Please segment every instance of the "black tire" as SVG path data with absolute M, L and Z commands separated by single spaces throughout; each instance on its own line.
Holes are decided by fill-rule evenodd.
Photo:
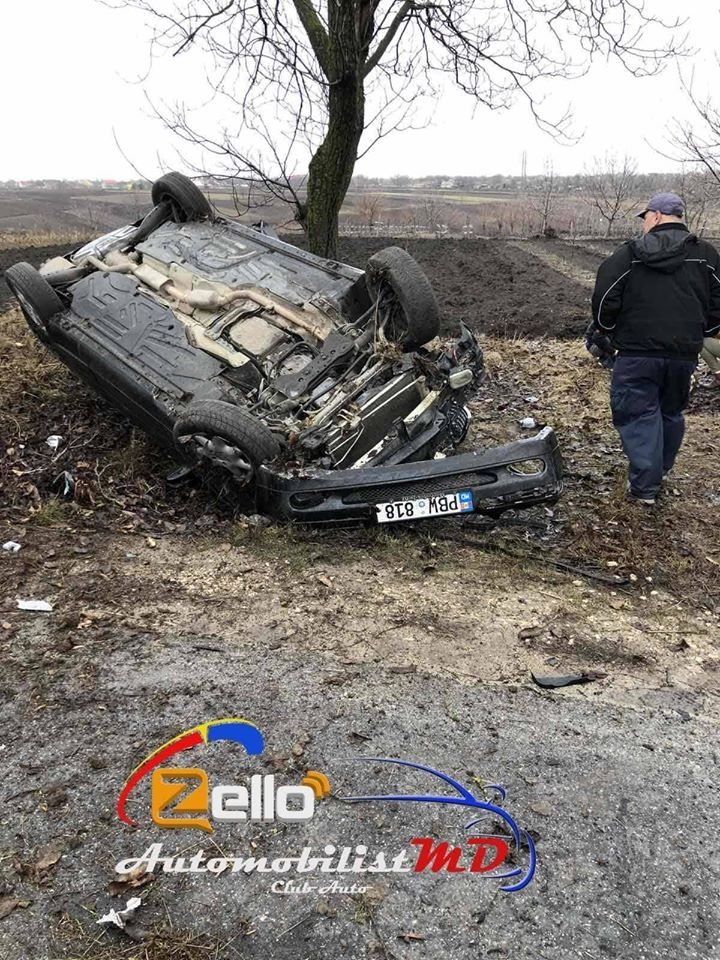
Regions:
M 186 460 L 200 462 L 204 459 L 227 470 L 242 487 L 253 484 L 258 467 L 276 458 L 280 452 L 280 445 L 269 429 L 246 411 L 230 403 L 212 400 L 201 400 L 193 402 L 175 424 L 173 434 L 176 447 Z
M 375 299 L 382 294 L 384 285 L 391 289 L 399 309 L 392 325 L 391 338 L 406 351 L 412 351 L 438 336 L 440 331 L 440 316 L 438 304 L 429 280 L 419 265 L 407 251 L 395 246 L 382 249 L 369 258 L 366 270 L 366 282 L 371 295 Z
M 32 265 L 26 262 L 20 262 L 10 267 L 5 273 L 5 280 L 9 288 L 18 301 L 29 327 L 38 338 L 44 342 L 49 339 L 48 322 L 64 309 L 63 303 L 50 285 Z
M 153 183 L 151 190 L 151 196 L 154 207 L 166 201 L 171 205 L 175 222 L 182 222 L 193 221 L 211 218 L 212 212 L 209 204 L 204 194 L 191 180 L 181 173 L 173 171 L 166 174 Z

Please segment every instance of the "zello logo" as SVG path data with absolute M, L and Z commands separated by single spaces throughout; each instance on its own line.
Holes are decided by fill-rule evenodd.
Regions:
M 329 795 L 330 785 L 326 775 L 310 770 L 299 785 L 276 785 L 274 775 L 252 775 L 246 784 L 219 784 L 211 788 L 205 770 L 199 767 L 166 767 L 161 764 L 177 754 L 202 744 L 207 745 L 217 741 L 233 741 L 241 744 L 249 755 L 260 755 L 264 748 L 264 739 L 258 728 L 244 720 L 234 718 L 208 722 L 186 731 L 153 752 L 135 769 L 126 782 L 118 799 L 117 810 L 119 818 L 128 824 L 137 825 L 126 813 L 126 803 L 135 786 L 144 778 L 151 774 L 151 815 L 154 822 L 162 828 L 193 828 L 213 832 L 212 821 L 238 822 L 251 821 L 271 821 L 296 822 L 309 820 L 313 815 L 316 801 Z

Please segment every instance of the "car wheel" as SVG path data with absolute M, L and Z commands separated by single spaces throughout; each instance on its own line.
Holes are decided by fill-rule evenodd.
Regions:
M 33 266 L 25 262 L 21 262 L 10 267 L 5 273 L 5 280 L 9 288 L 18 301 L 29 327 L 38 338 L 45 343 L 49 338 L 47 322 L 64 309 L 62 302 L 52 287 Z
M 419 265 L 408 252 L 398 247 L 386 247 L 370 257 L 366 270 L 366 283 L 371 294 L 381 306 L 385 304 L 388 308 L 383 331 L 387 339 L 398 344 L 404 351 L 412 351 L 438 336 L 440 328 L 439 307 L 429 280 Z
M 181 173 L 172 171 L 166 174 L 153 183 L 151 190 L 151 196 L 154 207 L 164 202 L 169 202 L 175 222 L 185 222 L 211 218 L 212 212 L 210 206 L 204 194 L 191 180 Z
M 241 408 L 227 402 L 207 400 L 193 402 L 176 423 L 173 432 L 176 446 L 185 459 L 199 463 L 204 461 L 228 471 L 240 486 L 248 486 L 254 482 L 257 470 L 261 465 L 274 459 L 280 453 L 280 445 L 268 428 Z

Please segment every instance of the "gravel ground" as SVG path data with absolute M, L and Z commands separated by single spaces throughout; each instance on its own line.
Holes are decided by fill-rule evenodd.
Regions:
M 429 578 L 418 571 L 407 548 L 398 554 L 309 559 L 301 570 L 297 556 L 168 539 L 154 546 L 137 537 L 69 541 L 56 530 L 54 556 L 25 578 L 31 595 L 50 597 L 57 607 L 51 615 L 14 613 L 5 604 L 4 773 L 0 879 L 6 894 L 24 902 L 0 922 L 0 954 L 8 960 L 139 957 L 297 958 L 327 955 L 350 957 L 689 958 L 717 957 L 718 907 L 717 691 L 684 672 L 714 644 L 692 612 L 683 614 L 683 627 L 659 606 L 654 618 L 639 601 L 625 613 L 607 607 L 607 592 L 586 593 L 585 624 L 609 615 L 628 628 L 642 606 L 648 643 L 670 650 L 663 632 L 684 631 L 686 653 L 675 652 L 662 672 L 632 661 L 632 647 L 613 663 L 610 640 L 606 655 L 541 650 L 520 639 L 518 624 L 535 622 L 548 604 L 561 620 L 575 588 L 566 577 L 524 579 L 521 570 L 492 571 L 492 557 L 476 566 L 463 554 Z M 358 793 L 429 789 L 422 775 L 355 760 L 362 756 L 398 757 L 432 765 L 477 790 L 483 782 L 507 787 L 506 807 L 537 843 L 538 872 L 523 892 L 505 893 L 489 878 L 440 874 L 374 876 L 365 891 L 279 895 L 266 875 L 170 876 L 114 899 L 106 890 L 117 861 L 138 856 L 153 842 L 163 842 L 165 853 L 294 856 L 304 847 L 362 845 L 394 856 L 418 835 L 460 844 L 468 812 L 422 804 L 347 805 L 337 798 Z M 149 822 L 148 793 L 139 787 L 130 810 L 141 826 L 135 831 L 117 821 L 114 808 L 121 784 L 144 755 L 196 722 L 237 715 L 255 722 L 267 738 L 264 758 L 252 759 L 220 743 L 186 758 L 207 770 L 211 783 L 243 782 L 252 773 L 275 773 L 279 783 L 298 783 L 307 769 L 324 771 L 333 791 L 307 826 L 219 824 L 211 838 L 197 830 L 163 831 Z M 137 921 L 149 938 L 143 946 L 94 924 L 97 916 L 137 892 L 145 899 Z M 528 683 L 528 668 L 562 674 L 582 663 L 610 671 L 607 681 L 547 693 Z M 52 531 L 30 533 L 21 553 L 4 560 L 5 584 L 22 555 L 47 554 Z M 53 843 L 63 856 L 46 870 L 36 866 Z

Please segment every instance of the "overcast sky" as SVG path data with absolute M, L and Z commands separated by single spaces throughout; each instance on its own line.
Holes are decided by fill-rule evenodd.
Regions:
M 0 41 L 0 78 L 2 93 L 2 131 L 0 143 L 0 179 L 131 177 L 136 175 L 115 144 L 113 129 L 131 161 L 148 178 L 179 164 L 171 136 L 151 115 L 145 98 L 197 98 L 204 82 L 201 59 L 194 54 L 154 61 L 151 71 L 143 16 L 132 10 L 111 10 L 94 0 L 36 0 L 24 3 L 4 0 Z M 358 165 L 355 172 L 381 176 L 441 173 L 452 175 L 520 174 L 523 151 L 527 151 L 528 174 L 540 173 L 548 159 L 560 174 L 579 172 L 605 151 L 632 154 L 643 171 L 671 170 L 674 165 L 652 150 L 663 143 L 663 129 L 671 117 L 689 113 L 675 66 L 656 77 L 635 80 L 617 64 L 598 63 L 586 78 L 570 83 L 558 82 L 548 88 L 546 106 L 561 112 L 565 105 L 572 105 L 576 129 L 585 133 L 579 144 L 563 147 L 538 130 L 522 104 L 500 113 L 476 108 L 457 91 L 442 96 L 428 128 L 396 135 L 378 144 Z M 668 17 L 686 16 L 698 55 L 682 69 L 687 75 L 694 66 L 699 89 L 718 89 L 720 70 L 715 61 L 720 12 L 709 0 L 650 0 L 648 7 Z

